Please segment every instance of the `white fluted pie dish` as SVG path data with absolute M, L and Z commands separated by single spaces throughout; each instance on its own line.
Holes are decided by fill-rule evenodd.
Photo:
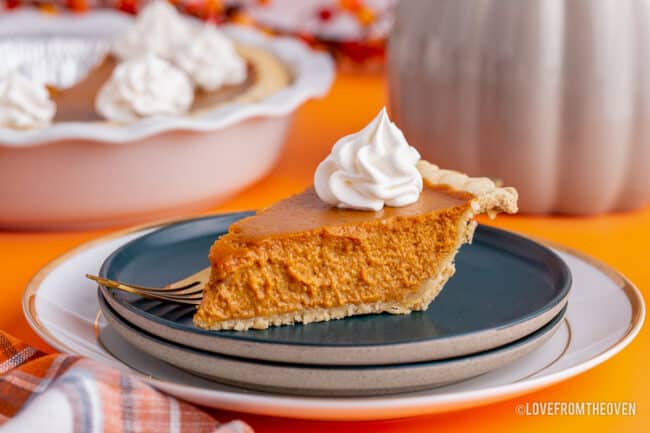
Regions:
M 325 54 L 314 52 L 301 42 L 291 38 L 272 38 L 248 28 L 228 27 L 223 30 L 237 42 L 269 51 L 288 68 L 292 79 L 288 86 L 256 102 L 227 103 L 189 115 L 148 118 L 125 124 L 108 122 L 62 121 L 45 128 L 28 130 L 0 129 L 0 228 L 77 228 L 119 224 L 186 213 L 213 205 L 261 177 L 270 169 L 280 153 L 293 112 L 308 99 L 326 94 L 334 77 L 333 61 Z M 13 39 L 50 41 L 57 39 L 92 41 L 94 50 L 106 38 L 130 25 L 131 18 L 119 12 L 100 11 L 78 16 L 45 16 L 33 11 L 21 11 L 0 16 L 0 49 Z M 57 80 L 66 81 L 66 67 L 52 72 Z

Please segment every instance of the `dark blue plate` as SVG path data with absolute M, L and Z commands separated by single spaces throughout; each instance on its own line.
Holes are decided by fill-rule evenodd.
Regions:
M 402 315 L 383 314 L 351 317 L 341 320 L 313 324 L 276 327 L 261 331 L 205 331 L 192 325 L 193 307 L 148 300 L 126 293 L 100 287 L 101 294 L 118 315 L 139 328 L 170 341 L 216 353 L 262 360 L 310 364 L 353 365 L 375 365 L 427 361 L 471 354 L 498 347 L 528 335 L 548 323 L 565 305 L 571 284 L 570 271 L 561 259 L 545 246 L 519 235 L 487 226 L 478 226 L 472 244 L 463 246 L 456 259 L 456 273 L 426 311 Z M 251 214 L 246 212 L 192 219 L 163 227 L 125 244 L 106 259 L 100 271 L 100 276 L 133 284 L 160 286 L 179 280 L 208 266 L 207 252 L 216 238 L 225 233 L 232 222 Z

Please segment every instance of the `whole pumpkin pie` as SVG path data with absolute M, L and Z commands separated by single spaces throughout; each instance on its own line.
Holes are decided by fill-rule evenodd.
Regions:
M 56 122 L 106 122 L 119 125 L 157 116 L 200 116 L 225 105 L 257 102 L 289 86 L 292 79 L 290 70 L 274 53 L 263 48 L 234 41 L 213 25 L 201 23 L 183 16 L 167 0 L 157 0 L 147 4 L 135 20 L 113 41 L 111 49 L 98 64 L 85 74 L 73 85 L 66 88 L 50 87 L 15 72 L 8 78 L 0 77 L 0 128 L 27 129 L 44 127 Z
M 197 326 L 207 329 L 263 329 L 271 326 L 332 320 L 354 315 L 376 313 L 404 314 L 426 309 L 455 271 L 453 260 L 460 246 L 471 241 L 476 223 L 472 217 L 483 212 L 492 217 L 499 212 L 517 212 L 517 192 L 512 188 L 501 188 L 486 178 L 473 178 L 423 161 L 383 111 L 364 131 L 343 138 L 335 146 L 332 154 L 319 167 L 315 177 L 315 186 L 275 204 L 232 225 L 227 233 L 215 242 L 210 250 L 211 276 L 194 321 Z
M 268 51 L 254 46 L 238 45 L 236 49 L 237 53 L 246 63 L 246 77 L 241 83 L 225 85 L 213 90 L 198 88 L 193 89 L 193 98 L 191 103 L 187 108 L 186 116 L 198 115 L 226 104 L 256 102 L 287 87 L 290 83 L 291 77 L 287 68 L 276 56 Z M 109 55 L 82 80 L 70 88 L 58 90 L 50 89 L 52 101 L 56 104 L 57 109 L 53 121 L 57 122 L 70 121 L 85 121 L 96 122 L 105 121 L 104 117 L 94 108 L 96 98 L 102 88 L 110 79 L 119 63 L 116 57 Z

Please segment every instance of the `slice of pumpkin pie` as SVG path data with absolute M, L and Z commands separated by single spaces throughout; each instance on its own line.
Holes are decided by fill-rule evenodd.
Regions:
M 383 111 L 361 132 L 344 137 L 336 143 L 331 154 L 317 168 L 314 187 L 277 203 L 232 225 L 227 233 L 215 242 L 210 250 L 211 276 L 194 321 L 197 326 L 211 330 L 231 329 L 235 330 L 262 329 L 272 326 L 332 320 L 354 315 L 376 313 L 408 314 L 412 311 L 425 310 L 455 271 L 453 260 L 460 246 L 471 241 L 475 225 L 474 216 L 483 212 L 492 217 L 499 212 L 517 212 L 517 194 L 515 189 L 498 187 L 488 178 L 473 178 L 461 173 L 443 169 L 423 160 Z

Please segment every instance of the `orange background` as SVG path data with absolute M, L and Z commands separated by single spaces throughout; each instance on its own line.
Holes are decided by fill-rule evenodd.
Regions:
M 650 432 L 650 339 L 646 330 L 642 330 L 640 335 L 628 348 L 606 363 L 571 380 L 520 398 L 465 411 L 393 421 L 354 423 L 308 422 L 214 411 L 219 419 L 241 418 L 251 424 L 257 432 L 429 432 L 473 431 L 494 432 L 521 430 L 536 432 L 569 432 L 587 430 L 594 432 Z M 330 94 L 324 99 L 307 103 L 297 112 L 283 156 L 271 174 L 213 211 L 251 209 L 267 205 L 310 184 L 315 168 L 328 152 L 337 138 L 361 128 L 376 114 L 385 102 L 384 82 L 381 76 L 344 74 L 339 76 Z M 650 299 L 650 206 L 639 211 L 586 218 L 554 217 L 502 216 L 489 224 L 546 238 L 583 251 L 611 265 L 626 275 L 643 291 L 646 299 Z M 21 312 L 21 295 L 31 276 L 52 259 L 78 244 L 110 231 L 108 230 L 79 232 L 0 232 L 0 328 L 44 350 L 52 351 L 28 326 Z M 573 417 L 549 416 L 524 417 L 515 415 L 515 405 L 535 401 L 636 401 L 637 416 L 631 417 Z

